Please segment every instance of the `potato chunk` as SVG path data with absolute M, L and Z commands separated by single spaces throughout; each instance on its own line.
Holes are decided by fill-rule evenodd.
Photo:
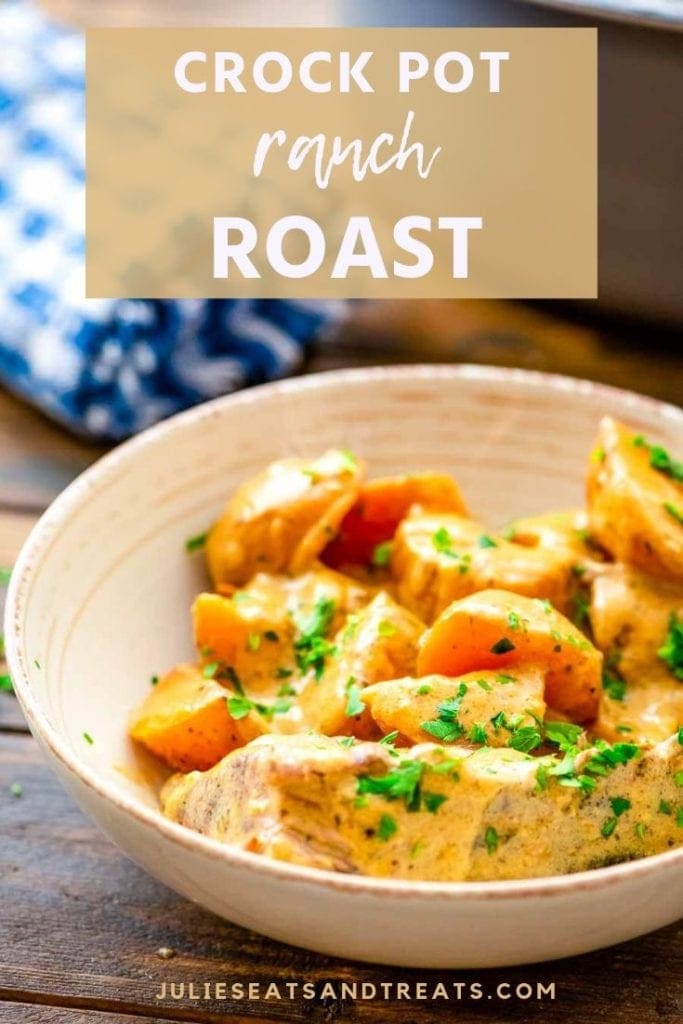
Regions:
M 356 500 L 364 472 L 364 465 L 348 453 L 331 450 L 316 460 L 288 459 L 272 463 L 263 473 L 242 485 L 234 494 L 221 517 L 210 530 L 206 547 L 207 560 L 214 584 L 244 585 L 258 571 L 299 573 L 310 566 L 336 531 L 344 516 Z
M 480 524 L 456 515 L 428 514 L 415 508 L 402 523 L 397 531 L 391 565 L 398 600 L 425 621 L 430 622 L 453 601 L 484 589 L 500 588 L 524 595 L 545 598 L 562 608 L 567 606 L 570 594 L 575 590 L 575 579 L 572 574 L 573 554 L 564 548 L 544 550 L 513 543 L 488 535 Z
M 653 575 L 683 582 L 683 464 L 675 462 L 662 448 L 650 444 L 623 425 L 610 418 L 604 418 L 600 425 L 595 451 L 589 466 L 587 493 L 590 531 L 601 545 L 617 560 L 631 564 Z
M 160 680 L 131 719 L 130 736 L 142 744 L 172 767 L 180 771 L 205 770 L 214 765 L 230 751 L 262 734 L 266 727 L 258 715 L 252 713 L 236 721 L 229 715 L 227 701 L 229 694 L 217 681 L 205 678 L 200 669 L 192 665 L 180 665 Z
M 380 592 L 364 610 L 350 617 L 334 639 L 335 654 L 327 660 L 321 679 L 309 678 L 297 701 L 303 717 L 311 729 L 329 735 L 351 734 L 364 737 L 377 736 L 378 730 L 365 707 L 365 687 L 373 683 L 409 673 L 415 669 L 419 639 L 425 627 L 413 614 L 400 606 L 386 593 Z
M 384 746 L 373 742 L 344 747 L 337 739 L 311 736 L 268 736 L 232 753 L 208 772 L 171 778 L 161 794 L 166 816 L 215 839 L 280 860 L 321 868 L 376 876 L 441 881 L 529 878 L 573 872 L 660 852 L 680 843 L 683 835 L 676 818 L 681 796 L 674 779 L 683 766 L 683 747 L 673 739 L 639 755 L 635 746 L 586 750 L 577 756 L 577 770 L 594 780 L 589 790 L 561 784 L 551 769 L 560 767 L 560 757 L 534 758 L 515 750 L 418 745 L 395 756 Z
M 547 602 L 527 598 L 501 590 L 486 590 L 455 602 L 447 608 L 422 638 L 418 662 L 418 675 L 440 674 L 454 677 L 481 669 L 507 670 L 532 665 L 543 666 L 545 671 L 545 699 L 548 705 L 580 722 L 591 720 L 596 716 L 601 685 L 602 656 L 578 629 Z
M 399 732 L 401 737 L 415 743 L 423 743 L 434 737 L 448 743 L 469 741 L 477 745 L 487 744 L 494 747 L 513 746 L 517 743 L 518 749 L 529 750 L 540 744 L 538 722 L 543 719 L 546 708 L 544 697 L 544 671 L 531 666 L 522 671 L 500 673 L 493 671 L 472 672 L 456 679 L 437 675 L 420 678 L 406 678 L 377 683 L 364 691 L 363 697 L 373 718 L 384 733 Z
M 605 655 L 606 664 L 598 718 L 594 728 L 598 734 L 612 740 L 626 737 L 637 742 L 657 742 L 669 736 L 683 724 L 683 685 L 674 675 L 666 661 L 661 657 L 672 616 L 683 618 L 683 586 L 647 575 L 627 565 L 617 564 L 610 567 L 593 582 L 590 618 L 595 642 Z
M 456 482 L 446 474 L 423 472 L 376 479 L 363 484 L 356 502 L 343 519 L 336 538 L 329 543 L 321 556 L 324 563 L 334 567 L 369 566 L 373 564 L 377 547 L 392 539 L 400 523 L 414 504 L 428 511 L 456 513 L 460 515 L 468 515 L 465 504 Z
M 235 592 L 231 597 L 207 593 L 200 594 L 195 601 L 193 611 L 195 641 L 203 664 L 218 662 L 221 668 L 231 667 L 249 695 L 274 696 L 287 676 L 296 674 L 297 664 L 295 645 L 299 630 L 297 624 L 310 615 L 322 601 L 331 609 L 326 631 L 331 637 L 346 620 L 347 615 L 360 609 L 372 598 L 373 591 L 359 583 L 320 565 L 309 572 L 294 578 L 259 573 L 251 580 L 248 589 Z

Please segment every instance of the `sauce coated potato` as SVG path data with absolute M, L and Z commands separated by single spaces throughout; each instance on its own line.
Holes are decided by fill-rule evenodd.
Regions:
M 454 677 L 481 669 L 504 670 L 539 664 L 545 666 L 545 699 L 549 705 L 581 722 L 595 718 L 601 686 L 602 655 L 575 626 L 545 601 L 521 597 L 502 590 L 486 590 L 455 602 L 447 608 L 423 637 L 418 658 L 418 674 L 422 676 L 436 673 Z
M 425 621 L 430 623 L 453 601 L 487 588 L 503 589 L 524 595 L 550 599 L 556 606 L 565 607 L 575 589 L 575 578 L 572 573 L 574 554 L 564 549 L 525 547 L 488 534 L 481 525 L 462 516 L 427 513 L 416 507 L 403 522 L 397 532 L 391 564 L 397 598 Z
M 635 566 L 652 575 L 683 582 L 683 464 L 676 462 L 661 447 L 654 445 L 611 418 L 605 418 L 601 423 L 588 475 L 587 495 L 590 530 L 602 547 L 616 559 Z
M 206 547 L 208 565 L 214 583 L 244 585 L 257 571 L 280 572 L 301 572 L 313 562 L 336 531 L 346 513 L 356 500 L 364 474 L 364 465 L 348 453 L 329 451 L 316 460 L 288 459 L 273 463 L 264 473 L 242 485 L 229 502 L 222 516 L 210 530 Z

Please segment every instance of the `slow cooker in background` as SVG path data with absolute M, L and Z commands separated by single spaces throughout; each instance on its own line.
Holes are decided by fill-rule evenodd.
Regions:
M 592 2 L 526 2 L 511 0 L 347 0 L 342 5 L 344 22 L 361 25 L 524 26 L 598 26 L 599 34 L 599 310 L 651 318 L 677 325 L 683 324 L 683 0 L 596 0 Z
M 211 24 L 274 25 L 475 26 L 599 26 L 599 301 L 587 308 L 649 318 L 676 325 L 683 323 L 683 0 L 615 0 L 528 2 L 521 0 L 103 0 L 95 5 L 86 0 L 43 0 L 43 6 L 58 16 L 83 24 Z

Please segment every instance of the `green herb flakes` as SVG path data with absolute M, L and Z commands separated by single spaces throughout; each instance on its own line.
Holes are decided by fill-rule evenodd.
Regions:
M 445 795 L 433 793 L 424 792 L 422 796 L 425 807 L 428 812 L 432 814 L 436 814 L 441 806 L 448 799 Z
M 657 655 L 667 666 L 676 679 L 683 681 L 683 623 L 676 613 L 672 613 L 669 620 L 667 632 L 663 646 L 657 651 Z
M 392 553 L 392 541 L 386 541 L 376 545 L 372 554 L 372 565 L 376 567 L 384 567 L 388 565 L 390 561 Z
M 441 741 L 447 743 L 453 742 L 464 734 L 464 729 L 457 719 L 462 699 L 467 691 L 467 684 L 461 683 L 455 697 L 446 699 L 437 706 L 437 719 L 421 723 L 421 729 Z
M 608 817 L 603 823 L 600 830 L 601 834 L 605 839 L 611 836 L 615 830 L 617 823 L 617 817 Z
M 624 680 L 608 671 L 604 671 L 602 679 L 602 685 L 604 691 L 610 699 L 617 701 L 623 701 L 627 690 L 627 685 Z
M 398 826 L 394 818 L 387 814 L 383 814 L 380 819 L 377 830 L 377 837 L 383 841 L 388 841 L 398 830 Z
M 352 675 L 348 680 L 346 685 L 347 703 L 346 701 L 345 713 L 347 717 L 354 717 L 363 713 L 366 706 L 361 698 L 362 689 L 356 682 L 355 678 Z
M 313 669 L 315 678 L 319 680 L 322 676 L 326 658 L 336 652 L 335 646 L 324 638 L 330 628 L 335 614 L 335 603 L 331 598 L 323 597 L 316 602 L 310 615 L 301 619 L 296 623 L 299 630 L 299 635 L 294 644 L 297 665 L 302 672 Z
M 468 739 L 472 742 L 480 744 L 487 744 L 487 735 L 485 726 L 480 723 L 474 723 L 470 729 L 468 735 Z
M 610 799 L 610 803 L 614 815 L 618 818 L 628 810 L 631 808 L 631 802 L 629 799 L 622 797 L 614 797 Z
M 204 548 L 207 542 L 208 536 L 208 531 L 196 535 L 187 539 L 185 542 L 185 551 L 188 553 L 193 553 Z
M 662 506 L 669 516 L 680 525 L 683 526 L 683 509 L 670 502 L 664 502 Z
M 499 837 L 496 829 L 489 825 L 486 829 L 484 837 L 484 842 L 489 855 L 493 854 L 498 849 L 499 841 Z

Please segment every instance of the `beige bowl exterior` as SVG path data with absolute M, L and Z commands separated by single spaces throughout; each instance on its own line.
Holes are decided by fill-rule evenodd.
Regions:
M 11 581 L 5 624 L 7 655 L 17 694 L 30 726 L 60 780 L 86 812 L 137 863 L 178 892 L 230 920 L 274 938 L 326 954 L 394 965 L 449 968 L 499 966 L 560 958 L 626 940 L 676 920 L 683 908 L 683 848 L 640 861 L 565 877 L 514 882 L 441 884 L 367 879 L 290 866 L 221 845 L 165 820 L 156 808 L 155 771 L 141 761 L 126 737 L 127 715 L 147 691 L 150 676 L 192 653 L 188 608 L 204 577 L 201 557 L 184 554 L 184 539 L 205 529 L 236 484 L 274 458 L 344 445 L 368 458 L 374 474 L 429 467 L 454 472 L 474 512 L 494 528 L 515 516 L 581 503 L 585 459 L 601 414 L 612 413 L 676 450 L 683 450 L 683 413 L 676 408 L 605 387 L 521 371 L 468 367 L 402 367 L 336 372 L 253 389 L 203 406 L 166 422 L 108 455 L 64 492 L 39 522 L 22 552 Z

